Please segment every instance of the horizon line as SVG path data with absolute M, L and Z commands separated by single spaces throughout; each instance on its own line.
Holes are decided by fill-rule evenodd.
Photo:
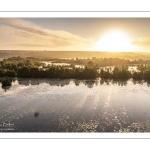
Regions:
M 37 52 L 35 51 L 44 52 L 103 52 L 107 53 L 105 52 L 110 53 L 138 53 L 136 52 L 141 53 L 150 53 L 150 52 L 144 51 L 107 51 L 93 50 L 24 50 L 26 49 L 22 50 L 17 50 L 13 49 L 11 50 L 7 49 L 9 50 L 0 50 L 1 51 L 33 51 Z

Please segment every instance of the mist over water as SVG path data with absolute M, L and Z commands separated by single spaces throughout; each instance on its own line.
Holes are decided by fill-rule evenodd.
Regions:
M 150 91 L 149 83 L 145 81 L 123 80 L 125 81 L 113 80 L 107 80 L 97 79 L 96 81 L 92 80 L 80 80 L 66 79 L 62 80 L 56 79 L 28 79 L 16 78 L 13 83 L 11 87 L 6 89 L 0 88 L 0 123 L 7 122 L 14 123 L 14 132 L 150 132 L 150 101 L 149 97 Z

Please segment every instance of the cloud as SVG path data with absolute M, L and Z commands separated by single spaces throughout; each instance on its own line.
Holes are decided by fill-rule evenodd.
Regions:
M 132 40 L 132 44 L 142 47 L 150 47 L 150 38 L 139 38 L 133 41 Z
M 40 48 L 40 47 L 52 49 L 55 48 L 61 48 L 74 47 L 78 46 L 85 47 L 83 46 L 88 45 L 93 41 L 90 39 L 83 38 L 77 35 L 72 34 L 68 32 L 60 30 L 51 30 L 45 29 L 37 25 L 27 21 L 20 19 L 7 19 L 1 18 L 0 21 L 0 35 L 1 37 L 5 37 L 6 40 L 3 39 L 0 43 L 0 45 L 12 47 L 23 47 L 21 48 L 31 47 Z

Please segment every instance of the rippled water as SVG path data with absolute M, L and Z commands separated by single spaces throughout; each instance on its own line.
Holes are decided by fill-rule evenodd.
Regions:
M 16 79 L 13 83 L 11 87 L 7 89 L 2 89 L 0 86 L 0 129 L 2 133 L 7 131 L 12 132 L 70 132 L 150 132 L 150 90 L 149 83 L 142 81 L 134 81 L 130 80 L 126 81 L 100 80 L 99 79 L 95 81 L 89 80 L 69 80 L 47 79 Z M 4 126 L 9 123 L 14 125 L 9 129 Z

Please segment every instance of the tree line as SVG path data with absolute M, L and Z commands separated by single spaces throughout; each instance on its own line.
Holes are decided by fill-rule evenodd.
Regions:
M 132 78 L 138 80 L 142 80 L 142 79 L 146 80 L 150 80 L 150 65 L 144 65 L 140 64 L 142 65 L 137 65 L 137 69 L 135 72 L 134 70 L 130 71 L 128 69 L 128 65 L 124 66 L 115 66 L 113 70 L 111 69 L 113 68 L 109 68 L 105 70 L 103 69 L 101 69 L 99 76 L 102 78 L 106 78 L 121 79 L 127 79 Z
M 107 69 L 101 69 L 97 68 L 97 65 L 92 61 L 90 61 L 86 63 L 84 68 L 77 68 L 73 65 L 68 66 L 70 67 L 62 66 L 56 66 L 54 65 L 45 67 L 44 69 L 43 63 L 36 59 L 32 58 L 28 58 L 24 59 L 25 58 L 15 57 L 17 58 L 13 58 L 5 59 L 0 62 L 0 77 L 6 77 L 4 76 L 12 77 L 31 78 L 52 78 L 69 79 L 73 78 L 76 79 L 94 79 L 98 77 L 104 78 L 121 79 L 126 79 L 130 78 L 137 79 L 142 79 L 149 80 L 150 78 L 150 66 L 149 64 L 145 65 L 141 64 L 137 65 L 137 71 L 129 71 L 128 69 L 128 65 L 116 65 L 113 70 L 111 67 Z M 40 68 L 40 66 L 43 66 L 43 67 Z
M 28 60 L 22 60 L 18 62 L 14 61 L 9 61 L 5 59 L 1 62 L 0 69 L 0 77 L 6 77 L 4 76 L 13 77 L 32 78 L 66 78 L 85 79 L 92 79 L 97 77 L 97 71 L 92 62 L 89 62 L 86 66 L 85 68 L 76 68 L 73 66 L 70 68 L 68 68 L 64 66 L 49 66 L 45 68 L 44 67 L 40 68 L 41 63 L 36 62 L 38 61 Z

